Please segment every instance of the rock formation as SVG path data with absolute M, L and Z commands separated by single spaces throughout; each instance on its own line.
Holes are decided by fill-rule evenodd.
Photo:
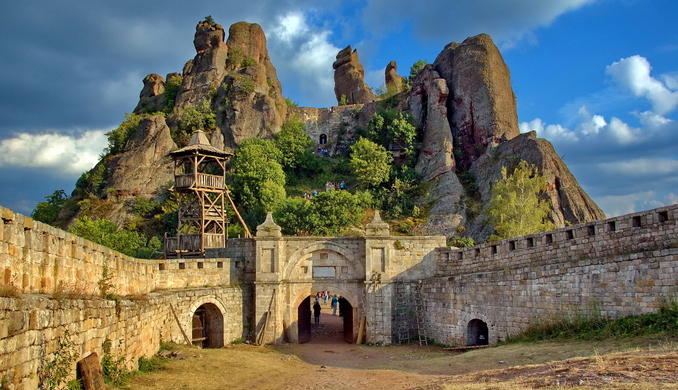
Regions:
M 509 140 L 519 134 L 515 98 L 511 85 L 509 71 L 500 53 L 488 35 L 482 34 L 467 39 L 462 43 L 449 43 L 435 60 L 434 67 L 442 77 L 446 79 L 450 93 L 448 101 L 449 119 L 457 150 L 457 163 L 464 169 L 468 169 L 473 161 L 483 154 L 489 145 L 495 145 L 504 140 Z
M 404 77 L 400 76 L 397 72 L 397 65 L 396 61 L 390 61 L 385 69 L 385 83 L 387 91 L 390 95 L 394 95 L 400 93 L 405 89 L 406 85 L 406 81 Z
M 333 64 L 335 87 L 335 94 L 337 101 L 340 105 L 349 104 L 361 104 L 371 102 L 375 100 L 375 96 L 364 81 L 364 69 L 360 63 L 357 51 L 349 45 L 337 54 L 336 60 Z
M 501 168 L 506 167 L 510 171 L 520 160 L 524 160 L 531 164 L 535 165 L 549 183 L 546 194 L 552 206 L 552 211 L 548 217 L 559 227 L 580 222 L 597 220 L 605 218 L 605 214 L 580 186 L 565 164 L 548 141 L 537 137 L 535 132 L 528 132 L 520 135 L 507 142 L 502 143 L 494 149 L 483 155 L 473 163 L 471 170 L 474 174 L 481 197 L 483 203 L 487 203 L 491 196 L 491 186 L 501 178 Z M 475 223 L 472 230 L 478 237 L 487 237 L 491 232 L 480 220 Z
M 157 74 L 148 74 L 143 80 L 143 88 L 140 94 L 140 100 L 133 112 L 136 113 L 153 112 L 163 110 L 165 103 L 165 98 L 164 94 L 165 90 L 165 79 L 161 76 Z
M 428 226 L 424 229 L 425 233 L 432 232 L 449 236 L 460 223 L 463 218 L 459 209 L 459 200 L 465 191 L 455 173 L 455 162 L 453 156 L 453 141 L 452 134 L 447 117 L 447 108 L 446 104 L 449 92 L 445 80 L 428 64 L 418 75 L 414 81 L 409 97 L 409 109 L 418 126 L 423 128 L 424 136 L 415 170 L 421 175 L 422 179 L 432 183 L 425 203 L 433 202 L 433 206 L 429 213 Z
M 172 161 L 167 153 L 177 148 L 171 137 L 170 130 L 162 115 L 154 115 L 140 121 L 138 129 L 130 138 L 125 147 L 125 152 L 115 156 L 106 164 L 109 175 L 107 182 L 107 194 L 114 200 L 120 200 L 134 196 L 152 197 L 157 194 L 158 189 L 172 181 L 173 177 Z

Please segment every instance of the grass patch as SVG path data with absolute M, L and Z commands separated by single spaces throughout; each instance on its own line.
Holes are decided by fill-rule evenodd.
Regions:
M 143 374 L 144 373 L 148 373 L 162 369 L 167 359 L 156 356 L 152 356 L 151 358 L 147 358 L 141 357 L 138 361 L 138 372 Z
M 660 306 L 658 312 L 650 314 L 632 315 L 616 319 L 612 319 L 595 314 L 578 313 L 567 317 L 553 318 L 530 325 L 522 332 L 507 339 L 506 343 L 525 342 L 566 339 L 595 340 L 617 337 L 629 337 L 660 334 L 664 333 L 668 335 L 678 335 L 678 301 L 671 301 Z

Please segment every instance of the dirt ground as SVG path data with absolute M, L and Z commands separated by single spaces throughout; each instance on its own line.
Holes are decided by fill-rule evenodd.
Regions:
M 634 389 L 678 389 L 678 339 L 650 337 L 602 341 L 548 342 L 506 345 L 465 352 L 448 352 L 439 347 L 399 346 L 372 346 L 349 344 L 342 342 L 339 317 L 324 314 L 321 318 L 321 327 L 314 328 L 311 342 L 307 344 L 290 344 L 279 346 L 232 345 L 221 349 L 199 349 L 177 345 L 177 350 L 186 355 L 186 359 L 170 359 L 161 370 L 133 378 L 128 389 L 385 389 L 391 390 L 402 389 L 523 389 L 527 388 Z

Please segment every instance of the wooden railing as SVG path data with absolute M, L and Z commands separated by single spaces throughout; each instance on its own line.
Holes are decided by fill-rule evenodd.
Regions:
M 223 176 L 199 173 L 195 176 L 192 174 L 179 175 L 175 175 L 175 187 L 180 188 L 186 188 L 194 186 L 201 187 L 217 189 L 221 189 L 225 188 L 224 184 L 224 180 Z
M 165 237 L 165 253 L 192 253 L 201 252 L 202 249 L 207 248 L 225 248 L 225 238 L 224 234 L 204 233 L 204 247 L 201 249 L 201 239 L 199 234 L 189 234 L 179 235 L 176 237 Z
M 222 234 L 205 233 L 204 238 L 204 248 L 224 248 L 225 246 L 225 236 Z

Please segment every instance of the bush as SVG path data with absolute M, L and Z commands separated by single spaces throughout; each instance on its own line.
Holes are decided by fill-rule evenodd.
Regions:
M 521 333 L 509 338 L 506 342 L 528 342 L 544 340 L 565 339 L 597 340 L 614 337 L 626 337 L 648 335 L 665 333 L 671 335 L 678 334 L 678 302 L 672 301 L 660 306 L 659 311 L 651 314 L 633 315 L 615 319 L 603 317 L 595 310 L 590 313 L 578 312 L 568 316 L 559 316 L 537 322 L 531 325 Z
M 105 339 L 102 345 L 103 353 L 101 361 L 102 368 L 102 372 L 105 383 L 117 386 L 125 386 L 131 375 L 129 371 L 124 367 L 125 362 L 124 357 L 115 358 L 111 353 L 111 342 L 109 339 Z
M 460 248 L 469 247 L 475 246 L 475 242 L 473 238 L 469 237 L 453 237 L 448 240 L 447 243 L 448 246 L 452 246 Z
M 366 187 L 375 187 L 388 180 L 391 167 L 392 155 L 382 147 L 365 138 L 360 138 L 351 148 L 350 166 L 355 176 L 360 183 Z
M 152 356 L 154 357 L 148 358 L 140 357 L 138 361 L 138 371 L 142 373 L 147 373 L 159 370 L 163 368 L 164 364 L 164 359 L 157 356 Z
M 284 123 L 280 132 L 275 135 L 274 142 L 281 154 L 280 164 L 287 170 L 295 169 L 301 161 L 314 143 L 306 133 L 304 123 L 297 119 L 292 119 Z
M 129 139 L 138 129 L 140 121 L 145 118 L 155 115 L 154 113 L 133 114 L 125 113 L 125 119 L 117 128 L 106 133 L 108 141 L 108 145 L 104 151 L 105 154 L 115 155 L 123 152 L 126 144 Z
M 91 169 L 80 176 L 76 183 L 74 193 L 77 197 L 84 198 L 88 196 L 97 196 L 106 184 L 107 172 L 105 163 L 105 159 L 103 159 Z
M 350 227 L 355 226 L 360 222 L 364 215 L 366 208 L 372 205 L 372 199 L 369 193 L 363 192 L 352 194 L 347 191 L 328 191 L 319 194 L 311 200 L 300 198 L 289 198 L 280 203 L 276 209 L 274 214 L 276 222 L 282 227 L 284 234 L 297 235 L 309 235 L 328 236 L 340 234 Z
M 387 149 L 395 147 L 403 148 L 406 155 L 410 157 L 414 155 L 414 148 L 417 135 L 417 130 L 411 115 L 402 113 L 401 111 L 394 109 L 386 109 L 378 112 L 370 119 L 367 129 L 367 136 L 370 140 L 383 146 Z
M 427 62 L 423 60 L 418 60 L 411 66 L 409 76 L 409 81 L 412 82 L 428 63 L 429 62 Z
M 177 113 L 177 129 L 173 132 L 172 137 L 178 145 L 186 145 L 190 138 L 191 133 L 195 130 L 204 130 L 208 132 L 216 128 L 216 116 L 211 107 L 208 99 L 203 99 L 200 103 L 194 106 L 189 106 Z
M 63 190 L 56 190 L 50 195 L 45 197 L 46 201 L 44 202 L 39 202 L 31 214 L 31 217 L 38 221 L 53 225 L 58 218 L 60 212 L 68 198 Z
M 173 75 L 167 79 L 165 85 L 165 90 L 164 94 L 165 100 L 165 107 L 164 112 L 169 113 L 173 110 L 178 92 L 180 90 L 183 79 L 181 75 Z
M 106 219 L 90 219 L 87 215 L 74 220 L 73 224 L 69 227 L 68 231 L 84 238 L 131 256 L 143 258 L 149 258 L 155 252 L 160 250 L 162 245 L 157 237 L 153 237 L 149 239 L 137 232 L 125 229 L 121 229 L 111 221 Z

